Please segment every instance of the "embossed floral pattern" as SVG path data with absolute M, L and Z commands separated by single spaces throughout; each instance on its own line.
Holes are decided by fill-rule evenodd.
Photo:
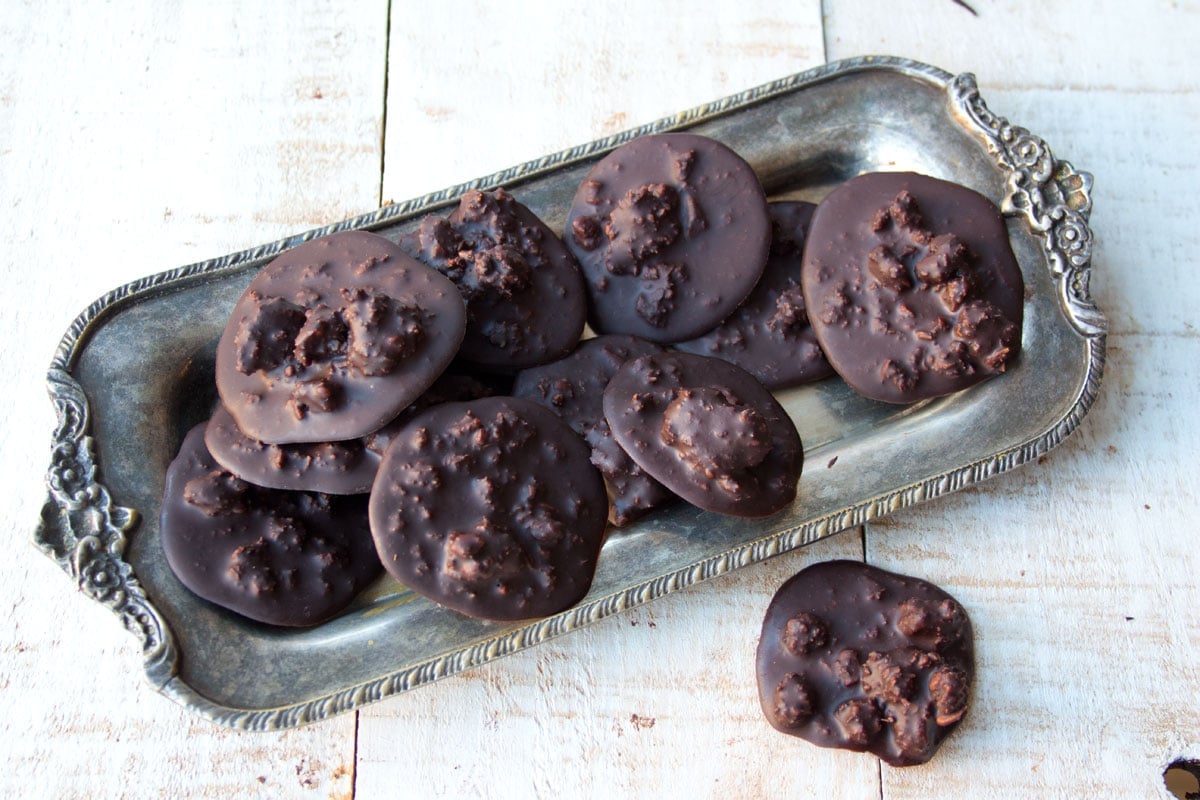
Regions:
M 128 566 L 106 550 L 96 537 L 88 537 L 81 541 L 75 553 L 75 560 L 79 584 L 82 589 L 99 602 L 110 605 L 120 604 L 125 598 L 123 582 L 127 576 Z
M 1005 213 L 1023 214 L 1035 230 L 1046 233 L 1044 243 L 1052 272 L 1058 280 L 1060 294 L 1072 324 L 1085 336 L 1104 335 L 1107 324 L 1090 298 L 1087 276 L 1090 270 L 1093 238 L 1087 223 L 1090 201 L 1091 176 L 1074 170 L 1068 162 L 1055 160 L 1044 140 L 996 115 L 983 102 L 973 75 L 964 74 L 955 77 L 950 87 L 952 97 L 988 138 L 990 148 L 1000 164 L 1011 171 L 1008 180 L 1009 194 L 1003 206 Z
M 88 489 L 92 481 L 92 468 L 80 461 L 78 448 L 75 441 L 69 440 L 59 443 L 54 449 L 48 476 L 48 483 L 52 492 L 59 496 L 70 508 L 77 508 L 86 504 L 90 496 Z
M 90 420 L 88 403 L 80 385 L 65 371 L 53 368 L 48 376 L 50 392 L 58 413 L 59 423 L 47 478 L 50 494 L 34 541 L 75 579 L 81 591 L 110 608 L 120 617 L 126 628 L 138 637 L 146 654 L 166 655 L 171 647 L 170 637 L 158 612 L 150 605 L 140 584 L 123 558 L 127 533 L 137 525 L 139 516 L 134 509 L 116 505 L 106 489 L 96 481 L 96 466 L 91 437 L 87 435 Z

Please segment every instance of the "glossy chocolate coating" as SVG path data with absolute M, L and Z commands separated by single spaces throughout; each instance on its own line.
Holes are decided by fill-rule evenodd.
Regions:
M 499 369 L 514 369 L 549 362 L 567 354 L 579 341 L 586 319 L 586 295 L 578 264 L 560 239 L 533 213 L 502 188 L 494 192 L 468 191 L 447 219 L 427 215 L 416 230 L 401 239 L 399 246 L 416 258 L 440 271 L 454 282 L 467 302 L 468 325 L 458 358 L 469 363 Z
M 364 440 L 368 450 L 381 459 L 392 439 L 414 418 L 428 409 L 451 402 L 464 402 L 507 393 L 504 389 L 494 384 L 489 375 L 486 380 L 477 375 L 458 371 L 458 366 L 453 366 L 439 377 L 437 381 L 394 419 L 378 431 L 368 435 Z
M 205 428 L 206 447 L 220 466 L 243 480 L 261 487 L 286 490 L 305 490 L 336 494 L 361 494 L 369 492 L 380 459 L 365 448 L 362 438 L 337 442 L 303 443 L 277 445 L 261 442 L 244 434 L 224 406 L 219 404 Z
M 871 752 L 896 767 L 926 763 L 966 712 L 973 675 L 973 632 L 964 608 L 946 592 L 925 581 L 888 572 L 854 561 L 829 561 L 806 568 L 781 586 L 767 610 L 757 653 L 757 678 L 762 709 L 774 728 L 821 746 Z
M 768 207 L 772 223 L 772 235 L 770 253 L 763 275 L 748 298 L 718 326 L 699 337 L 674 344 L 676 350 L 720 358 L 747 370 L 769 389 L 780 389 L 818 380 L 834 373 L 822 352 L 809 323 L 800 282 L 801 260 L 805 236 L 816 205 L 804 202 L 771 202 Z
M 473 617 L 502 620 L 545 617 L 578 603 L 590 587 L 603 539 L 607 506 L 603 479 L 589 461 L 589 447 L 559 418 L 544 407 L 523 399 L 496 397 L 465 403 L 442 404 L 417 416 L 390 442 L 369 501 L 371 527 L 384 567 L 400 582 L 437 602 Z
M 383 236 L 352 230 L 316 239 L 281 254 L 257 275 L 237 303 L 216 349 L 216 383 L 223 403 L 244 433 L 262 442 L 282 443 L 338 441 L 360 437 L 380 428 L 428 388 L 453 359 L 466 327 L 462 297 L 447 278 L 409 257 Z
M 496 393 L 486 384 L 468 375 L 446 372 L 395 418 L 377 431 L 360 438 L 336 442 L 280 444 L 267 444 L 251 438 L 240 430 L 227 410 L 220 404 L 206 426 L 205 443 L 210 453 L 220 466 L 247 482 L 263 487 L 288 490 L 304 490 L 336 494 L 365 494 L 370 492 L 383 452 L 391 438 L 411 418 L 425 409 L 441 403 L 474 399 Z
M 803 259 L 802 285 L 811 324 L 831 365 L 853 389 L 870 398 L 891 403 L 907 403 L 955 392 L 1004 371 L 1019 352 L 1023 311 L 1023 282 L 1000 211 L 985 197 L 965 187 L 913 173 L 871 173 L 850 180 L 830 193 L 814 214 Z
M 631 336 L 605 335 L 584 341 L 572 354 L 553 363 L 525 370 L 518 374 L 513 390 L 515 396 L 538 402 L 558 414 L 574 431 L 585 439 L 591 448 L 591 460 L 604 476 L 610 502 L 609 519 L 615 526 L 624 526 L 643 516 L 651 510 L 674 499 L 674 495 L 635 463 L 613 437 L 603 411 L 603 392 L 609 381 L 623 363 L 639 356 L 662 351 L 660 346 Z
M 296 627 L 315 625 L 341 612 L 382 570 L 369 532 L 366 497 L 336 497 L 313 492 L 280 491 L 252 486 L 219 467 L 205 448 L 203 422 L 188 433 L 177 456 L 168 468 L 161 512 L 161 541 L 169 566 L 183 584 L 198 596 L 251 619 L 275 625 Z
M 609 154 L 591 169 L 576 193 L 565 227 L 564 239 L 578 260 L 588 284 L 592 325 L 598 332 L 632 334 L 661 344 L 690 339 L 714 327 L 746 298 L 762 274 L 771 240 L 765 195 L 753 170 L 739 155 L 717 141 L 693 134 L 669 133 L 639 137 Z
M 783 509 L 794 500 L 803 461 L 803 448 L 794 423 L 770 392 L 745 371 L 723 360 L 677 352 L 662 352 L 627 361 L 610 380 L 603 397 L 604 413 L 617 441 L 640 467 L 682 498 L 706 510 L 746 517 L 762 517 Z

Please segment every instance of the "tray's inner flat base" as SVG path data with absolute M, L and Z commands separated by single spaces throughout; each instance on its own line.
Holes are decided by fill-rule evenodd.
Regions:
M 232 708 L 262 709 L 295 704 L 377 679 L 520 627 L 471 620 L 417 598 L 386 578 L 358 599 L 355 610 L 313 630 L 293 632 L 248 623 L 193 597 L 170 574 L 158 543 L 158 507 L 164 472 L 185 430 L 208 415 L 214 400 L 211 350 L 229 312 L 253 272 L 253 265 L 236 273 L 199 279 L 121 309 L 100 326 L 80 355 L 75 372 L 92 403 L 93 429 L 104 479 L 118 503 L 142 510 L 145 520 L 131 538 L 128 560 L 174 631 L 182 657 L 180 679 L 214 703 Z M 901 409 L 860 398 L 836 378 L 779 394 L 805 439 L 806 464 L 795 506 L 769 519 L 754 521 L 720 517 L 681 504 L 609 537 L 589 600 L 618 593 L 755 541 L 843 511 L 865 501 L 1003 453 L 1053 427 L 1075 403 L 1088 368 L 1087 345 L 1064 320 L 1039 244 L 1022 220 L 1013 219 L 1009 227 L 1028 287 L 1022 356 L 1010 373 L 955 396 Z M 943 87 L 898 72 L 883 70 L 844 74 L 705 122 L 691 129 L 729 143 L 754 166 L 773 199 L 820 199 L 833 185 L 867 170 L 913 170 L 963 183 L 1000 202 L 1004 176 L 983 146 L 956 122 Z M 508 185 L 515 195 L 558 230 L 587 162 Z M 417 221 L 410 219 L 381 231 L 394 237 Z

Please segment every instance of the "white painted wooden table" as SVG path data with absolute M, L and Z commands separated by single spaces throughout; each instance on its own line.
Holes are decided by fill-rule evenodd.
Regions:
M 0 460 L 6 557 L 0 568 L 0 793 L 1 797 L 805 797 L 1166 797 L 1162 770 L 1175 757 L 1200 758 L 1200 575 L 1195 517 L 1200 467 L 1196 255 L 1200 248 L 1199 3 L 1073 0 L 1041 5 L 971 0 L 978 17 L 950 0 L 745 0 L 708 6 L 680 0 L 656 3 L 428 4 L 381 0 L 294 3 L 8 2 L 0 12 L 0 359 L 13 378 L 3 395 Z M 1111 322 L 1104 390 L 1080 431 L 1039 463 L 888 520 L 687 590 L 558 640 L 331 721 L 279 735 L 219 730 L 160 697 L 142 681 L 134 644 L 108 612 L 74 593 L 70 581 L 32 547 L 53 420 L 42 378 L 58 338 L 81 308 L 110 288 L 143 275 L 275 239 L 628 127 L 831 60 L 866 53 L 905 55 L 954 71 L 974 71 L 992 109 L 1044 136 L 1059 156 L 1096 175 L 1094 297 Z M 777 585 L 806 564 L 835 557 L 857 558 L 941 583 L 968 607 L 976 623 L 979 676 L 971 714 L 930 765 L 894 770 L 867 756 L 817 748 L 772 732 L 758 710 L 751 663 L 762 611 Z

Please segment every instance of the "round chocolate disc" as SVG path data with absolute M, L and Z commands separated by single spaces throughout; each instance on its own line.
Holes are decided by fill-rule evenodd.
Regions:
M 354 230 L 316 239 L 284 252 L 257 275 L 237 303 L 220 340 L 216 355 L 216 383 L 222 401 L 243 432 L 259 441 L 273 443 L 340 441 L 360 437 L 380 428 L 432 384 L 454 357 L 465 330 L 464 302 L 452 283 L 439 273 L 409 257 L 385 237 Z
M 385 568 L 401 583 L 437 602 L 469 616 L 501 620 L 545 617 L 578 603 L 590 587 L 603 538 L 607 505 L 603 480 L 589 460 L 589 447 L 562 420 L 542 406 L 517 398 L 496 397 L 438 406 L 417 416 L 394 437 L 385 454 L 370 499 L 371 530 Z
M 280 444 L 268 444 L 249 437 L 238 428 L 232 416 L 223 405 L 219 405 L 205 427 L 205 443 L 210 453 L 219 465 L 243 480 L 262 487 L 286 490 L 305 490 L 336 494 L 364 494 L 369 492 L 380 458 L 368 450 L 361 438 L 335 442 Z
M 853 178 L 830 193 L 815 212 L 803 256 L 802 286 L 812 327 L 830 363 L 847 384 L 866 397 L 890 403 L 907 403 L 956 392 L 1004 371 L 1019 352 L 1023 312 L 1023 282 L 1000 210 L 985 197 L 963 186 L 912 173 L 872 173 Z
M 972 626 L 963 607 L 947 593 L 926 581 L 887 572 L 856 561 L 829 561 L 806 568 L 782 585 L 766 612 L 757 653 L 757 678 L 761 705 L 768 720 L 777 729 L 821 746 L 871 752 L 896 767 L 926 763 L 966 713 L 974 670 Z
M 383 452 L 391 438 L 408 420 L 425 409 L 441 403 L 479 398 L 495 393 L 489 386 L 467 375 L 446 372 L 395 418 L 378 430 L 364 437 L 336 442 L 277 444 L 267 444 L 251 438 L 240 430 L 227 410 L 220 404 L 205 427 L 205 443 L 210 453 L 220 466 L 242 479 L 258 486 L 288 490 L 304 490 L 336 494 L 365 494 L 370 492 Z
M 822 352 L 809 323 L 800 282 L 803 242 L 816 205 L 804 202 L 773 202 L 768 205 L 772 223 L 771 252 L 762 277 L 748 298 L 717 327 L 697 338 L 673 344 L 680 351 L 720 358 L 735 364 L 749 372 L 769 389 L 780 389 L 818 380 L 834 373 Z
M 802 442 L 791 418 L 769 391 L 745 371 L 720 359 L 675 352 L 648 355 L 626 362 L 610 381 L 602 396 L 605 416 L 619 445 L 648 473 L 688 502 L 706 510 L 746 517 L 763 517 L 787 507 L 795 497 L 803 460 Z
M 459 358 L 466 362 L 493 368 L 512 369 L 545 363 L 566 355 L 579 341 L 586 319 L 586 293 L 577 263 L 560 239 L 540 219 L 503 189 L 494 192 L 468 191 L 446 220 L 431 215 L 423 219 L 417 229 L 400 240 L 400 246 L 412 255 L 453 280 L 467 302 L 468 323 Z
M 525 370 L 518 374 L 512 394 L 550 408 L 590 445 L 592 462 L 604 476 L 610 502 L 609 521 L 618 526 L 627 525 L 656 507 L 672 501 L 674 497 L 667 489 L 641 469 L 615 441 L 603 412 L 603 392 L 612 376 L 624 362 L 642 355 L 662 351 L 660 346 L 631 336 L 621 335 L 605 335 L 584 341 L 573 353 L 553 363 Z
M 750 165 L 728 147 L 712 139 L 688 133 L 668 133 L 639 137 L 608 154 L 591 169 L 577 191 L 566 222 L 564 240 L 578 259 L 588 285 L 592 325 L 598 332 L 631 334 L 665 344 L 692 338 L 716 326 L 746 298 L 762 274 L 770 245 L 770 225 L 764 191 Z
M 167 470 L 161 517 L 161 541 L 169 567 L 188 589 L 205 599 L 248 618 L 275 625 L 295 627 L 315 625 L 339 613 L 382 571 L 369 530 L 366 497 L 340 497 L 311 492 L 280 491 L 253 486 L 219 467 L 204 446 L 204 422 L 188 432 L 178 454 Z
M 473 400 L 508 393 L 491 382 L 492 375 L 486 376 L 489 380 L 481 380 L 478 376 L 464 372 L 459 372 L 454 365 L 439 377 L 437 381 L 390 422 L 379 430 L 364 438 L 365 446 L 377 459 L 381 459 L 392 438 L 397 434 L 414 418 L 428 409 L 447 403 Z

